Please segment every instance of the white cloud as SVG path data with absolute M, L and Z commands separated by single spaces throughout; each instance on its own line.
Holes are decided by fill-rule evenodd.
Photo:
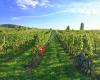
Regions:
M 85 25 L 85 27 L 87 30 L 90 29 L 99 29 L 100 31 L 100 23 L 98 22 L 85 22 L 86 27 Z
M 47 7 L 47 6 L 52 7 L 52 5 L 48 3 L 50 3 L 50 1 L 48 0 L 16 0 L 17 6 L 20 6 L 22 10 L 23 9 L 26 9 L 30 7 L 35 8 L 36 6 Z
M 89 15 L 100 16 L 100 1 L 92 1 L 90 2 L 85 3 L 83 2 L 79 2 L 73 3 L 67 6 L 66 11 L 66 12 L 75 13 L 84 14 Z
M 43 6 L 48 5 L 49 1 L 50 0 L 41 0 L 41 2 L 40 6 Z
M 21 18 L 17 17 L 13 17 L 10 19 L 15 20 L 19 20 Z
M 30 6 L 33 7 L 34 7 L 39 3 L 38 0 L 16 0 L 17 5 L 21 7 L 23 9 L 25 9 Z
M 25 18 L 39 18 L 46 17 L 54 15 L 61 14 L 66 12 L 66 10 L 60 10 L 62 11 L 58 11 L 46 14 L 34 16 L 29 16 L 31 15 L 25 16 L 16 16 L 11 18 L 11 20 L 17 20 Z
M 53 12 L 53 14 L 56 13 L 54 14 L 59 13 L 75 13 L 89 15 L 100 16 L 100 1 L 99 0 L 91 1 L 89 0 L 89 1 L 85 3 L 86 2 L 73 2 L 69 4 L 65 5 L 58 4 L 60 5 L 60 11 L 58 8 L 57 10 L 59 11 Z M 50 1 L 48 0 L 16 0 L 17 5 L 21 7 L 21 9 L 26 9 L 30 7 L 35 8 L 36 6 L 45 7 L 52 7 L 56 9 L 58 7 L 59 9 L 58 5 L 50 4 Z M 64 7 L 61 8 L 62 5 Z
M 70 4 L 65 6 L 64 5 L 60 5 L 64 7 L 63 8 L 57 11 L 51 13 L 43 14 L 45 15 L 33 16 L 28 16 L 30 15 L 26 16 L 22 16 L 14 17 L 15 19 L 18 18 L 18 19 L 25 18 L 37 18 L 49 16 L 56 15 L 56 14 L 69 13 L 82 14 L 82 15 L 85 14 L 83 15 L 95 16 L 99 16 L 100 18 L 100 4 L 99 6 L 100 2 L 100 1 L 96 0 L 97 1 L 90 1 L 86 3 L 82 2 L 74 2 Z M 48 0 L 17 0 L 18 5 L 22 8 L 24 9 L 25 7 L 25 9 L 29 7 L 28 6 L 34 7 L 39 6 L 50 6 L 49 2 L 50 4 L 50 1 Z M 13 17 L 12 19 L 14 20 Z

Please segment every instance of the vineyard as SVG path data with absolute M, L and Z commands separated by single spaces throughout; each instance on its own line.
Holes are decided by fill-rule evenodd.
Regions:
M 52 30 L 32 29 L 25 29 L 5 28 L 0 28 L 0 80 L 100 80 L 100 33 L 99 29 L 97 32 L 96 30 L 92 31 L 78 30 L 79 31 L 73 30 L 68 30 L 70 31 L 62 30 Z

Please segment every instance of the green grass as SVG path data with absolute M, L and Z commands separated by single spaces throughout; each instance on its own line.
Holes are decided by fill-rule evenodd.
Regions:
M 24 69 L 24 65 L 28 64 L 26 63 L 31 63 L 32 53 L 32 51 L 33 47 L 30 48 L 20 55 L 15 58 L 11 59 L 13 60 L 8 61 L 4 62 L 6 61 L 2 62 L 0 62 L 0 80 L 26 80 L 31 79 L 31 75 L 30 77 L 31 73 L 31 71 L 26 69 L 25 67 Z
M 97 75 L 100 75 L 100 45 L 97 47 L 96 54 L 94 62 L 95 70 Z M 97 43 L 97 45 L 98 45 L 98 44 Z
M 60 45 L 56 40 L 52 40 L 52 41 L 49 46 L 42 60 L 40 65 L 35 69 L 34 69 L 32 74 L 33 76 L 33 80 L 88 80 L 88 79 L 87 77 L 80 74 L 76 69 L 72 62 L 69 58 L 69 57 L 60 46 Z
M 47 49 L 45 54 L 41 60 L 40 66 L 39 64 L 38 67 L 32 69 L 28 68 L 24 68 L 22 65 L 23 63 L 26 64 L 24 63 L 31 60 L 29 60 L 32 56 L 31 54 L 32 48 L 23 53 L 22 55 L 13 60 L 6 62 L 2 62 L 2 64 L 0 64 L 0 80 L 88 80 L 88 78 L 87 77 L 80 74 L 76 69 L 72 62 L 69 58 L 69 57 L 60 46 L 60 45 L 56 40 L 55 38 L 49 45 Z
M 32 51 L 34 47 L 34 44 L 23 51 L 21 53 L 13 54 L 13 52 L 9 53 L 5 55 L 0 54 L 0 80 L 89 80 L 87 76 L 80 74 L 75 67 L 75 66 L 71 60 L 69 58 L 68 54 L 64 52 L 63 48 L 61 48 L 59 42 L 58 43 L 56 39 L 53 39 L 50 43 L 47 49 L 45 54 L 41 60 L 40 64 L 36 67 L 31 69 L 32 68 L 24 68 L 24 64 L 25 65 L 29 63 L 32 63 Z M 100 38 L 99 34 L 100 36 L 100 31 L 96 32 L 95 30 L 94 33 L 98 33 L 95 35 L 97 35 L 96 39 L 97 49 L 94 63 L 95 65 L 95 70 L 98 75 L 100 74 Z M 16 30 L 10 29 L 2 29 L 0 30 L 5 30 L 6 32 L 10 32 L 12 30 L 11 34 L 12 33 Z M 38 30 L 35 30 L 35 32 L 38 32 Z M 23 33 L 28 31 L 22 31 Z M 90 32 L 92 36 L 92 31 L 90 31 Z M 47 36 L 46 34 L 47 38 L 46 40 L 48 39 L 48 34 Z M 33 32 L 33 30 L 30 31 Z M 44 39 L 40 37 L 42 39 L 40 40 Z M 45 41 L 41 41 L 44 42 L 45 42 Z
M 95 36 L 96 46 L 96 53 L 94 54 L 96 54 L 94 62 L 95 71 L 98 76 L 100 76 L 100 31 L 94 33 L 97 35 Z

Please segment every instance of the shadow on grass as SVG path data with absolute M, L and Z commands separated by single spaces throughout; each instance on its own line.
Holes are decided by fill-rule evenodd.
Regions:
M 80 75 L 77 71 L 72 63 L 69 62 L 71 61 L 69 61 L 67 56 L 66 53 L 64 53 L 63 49 L 58 45 L 56 44 L 59 44 L 55 41 L 52 41 L 50 45 L 49 45 L 47 50 L 46 51 L 46 52 L 41 60 L 41 63 L 38 65 L 39 66 L 33 69 L 26 69 L 26 70 L 22 68 L 22 67 L 19 67 L 23 69 L 21 69 L 21 72 L 19 72 L 17 71 L 19 69 L 13 69 L 15 70 L 16 70 L 16 71 L 11 73 L 6 75 L 0 76 L 0 80 L 89 80 L 85 78 L 87 77 L 85 77 Z M 22 63 L 25 58 L 22 61 L 21 59 Z M 10 72 L 10 70 L 7 71 Z M 11 69 L 10 67 L 9 69 Z
M 80 76 L 72 66 L 72 65 L 57 66 L 53 67 L 48 67 L 54 64 L 52 64 L 47 67 L 45 67 L 41 69 L 37 72 L 38 71 L 34 72 L 36 71 L 31 72 L 29 71 L 25 71 L 23 74 L 22 72 L 17 74 L 18 73 L 15 74 L 13 73 L 9 75 L 9 74 L 6 76 L 4 76 L 0 77 L 0 80 L 86 80 L 86 78 L 82 76 Z
M 66 65 L 60 66 L 48 67 L 56 64 L 52 64 L 47 67 L 42 68 L 42 69 L 37 72 L 33 72 L 33 80 L 87 80 L 86 77 L 80 75 L 73 66 L 74 65 Z
M 34 46 L 35 46 L 35 43 L 36 39 L 34 40 L 29 44 L 31 45 L 23 46 L 20 50 L 20 47 L 18 51 L 17 49 L 18 52 L 8 52 L 10 53 L 0 55 L 0 63 L 5 62 L 11 61 L 12 60 L 20 56 L 24 53 L 30 49 Z

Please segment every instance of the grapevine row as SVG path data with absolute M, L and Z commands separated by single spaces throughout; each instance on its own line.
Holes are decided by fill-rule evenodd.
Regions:
M 75 31 L 71 32 L 71 31 L 66 32 L 62 31 L 57 31 L 59 32 L 55 32 L 57 33 L 57 37 L 59 41 L 62 45 L 62 46 L 65 50 L 70 56 L 72 60 L 73 60 L 77 67 L 81 72 L 86 74 L 91 75 L 92 79 L 94 77 L 95 73 L 93 69 L 94 69 L 93 66 L 92 61 L 93 63 L 94 57 L 94 51 L 93 53 L 94 48 L 94 44 L 93 40 L 90 36 L 90 35 L 84 32 L 85 33 L 81 33 L 81 31 L 79 35 L 78 33 L 80 32 L 73 32 Z M 96 76 L 95 77 L 96 79 Z

